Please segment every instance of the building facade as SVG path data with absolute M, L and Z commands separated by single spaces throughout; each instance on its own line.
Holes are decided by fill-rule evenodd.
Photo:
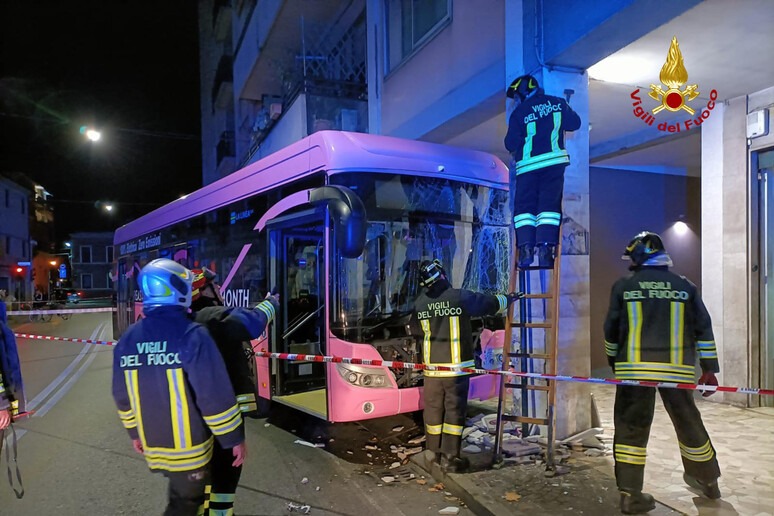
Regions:
M 205 185 L 322 128 L 363 131 L 489 151 L 509 163 L 502 141 L 507 129 L 505 89 L 516 76 L 531 72 L 549 94 L 565 97 L 582 119 L 582 127 L 565 140 L 572 161 L 565 174 L 559 373 L 570 375 L 606 374 L 601 328 L 611 285 L 627 268 L 619 259 L 623 247 L 634 234 L 645 229 L 661 232 L 673 257 L 676 269 L 699 284 L 713 318 L 722 370 L 719 381 L 726 385 L 774 388 L 774 313 L 768 314 L 767 267 L 771 267 L 768 198 L 774 136 L 766 131 L 774 102 L 774 75 L 762 57 L 774 50 L 774 37 L 764 28 L 774 20 L 774 6 L 765 0 L 689 0 L 667 3 L 652 0 L 582 1 L 508 0 L 432 0 L 411 3 L 394 0 L 239 0 L 200 2 L 203 174 Z M 591 406 L 585 385 L 559 382 L 559 435 L 590 426 Z M 682 90 L 679 108 L 655 109 L 660 98 L 666 108 L 667 86 L 657 86 L 674 37 L 678 38 L 684 64 L 697 95 Z M 768 401 L 744 394 L 712 397 L 743 405 L 757 405 Z M 760 127 L 751 133 L 747 126 L 751 116 Z
M 7 177 L 0 176 L 0 289 L 17 300 L 28 300 L 32 294 L 32 274 L 31 270 L 32 250 L 30 238 L 29 211 L 30 207 L 29 200 L 32 192 Z
M 70 235 L 71 239 L 72 286 L 82 292 L 84 298 L 107 296 L 112 295 L 113 283 L 111 272 L 114 267 L 113 232 L 78 232 Z

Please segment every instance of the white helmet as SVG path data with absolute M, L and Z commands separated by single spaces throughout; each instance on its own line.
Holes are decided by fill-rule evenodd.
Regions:
M 192 285 L 194 277 L 193 273 L 181 264 L 165 258 L 151 260 L 142 270 L 139 279 L 140 286 L 143 297 L 143 305 L 147 307 L 153 307 L 165 305 L 176 305 L 186 307 L 190 307 L 192 296 Z

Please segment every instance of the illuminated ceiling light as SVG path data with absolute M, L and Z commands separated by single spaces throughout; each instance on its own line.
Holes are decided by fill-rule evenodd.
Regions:
M 652 81 L 654 77 L 658 78 L 658 73 L 662 64 L 657 63 L 655 59 L 648 59 L 641 57 L 619 52 L 599 61 L 587 70 L 590 78 L 601 81 L 622 84 L 634 85 L 646 81 Z

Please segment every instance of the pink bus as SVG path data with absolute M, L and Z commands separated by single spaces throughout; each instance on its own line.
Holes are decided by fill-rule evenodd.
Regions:
M 454 286 L 490 293 L 507 291 L 510 214 L 507 167 L 494 156 L 477 151 L 377 135 L 322 130 L 116 230 L 114 242 L 118 259 L 117 292 L 118 308 L 113 325 L 116 339 L 141 313 L 141 297 L 134 279 L 142 266 L 156 257 L 169 257 L 191 268 L 205 266 L 218 272 L 226 305 L 252 307 L 272 288 L 280 293 L 281 309 L 266 335 L 252 343 L 255 350 L 418 362 L 422 354 L 407 331 L 410 308 L 418 292 L 418 265 L 422 260 L 437 258 L 443 262 Z M 257 390 L 262 400 L 282 403 L 333 422 L 354 421 L 420 410 L 422 374 L 414 371 L 340 364 L 255 358 Z M 471 395 L 479 398 L 494 394 L 494 375 L 483 375 L 472 380 Z

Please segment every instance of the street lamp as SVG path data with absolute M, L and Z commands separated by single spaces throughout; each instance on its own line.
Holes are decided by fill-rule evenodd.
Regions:
M 87 126 L 81 126 L 80 133 L 84 135 L 87 139 L 93 142 L 98 142 L 101 138 L 101 132 Z

